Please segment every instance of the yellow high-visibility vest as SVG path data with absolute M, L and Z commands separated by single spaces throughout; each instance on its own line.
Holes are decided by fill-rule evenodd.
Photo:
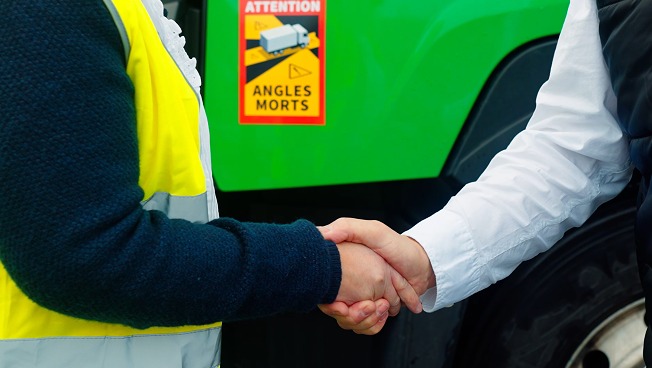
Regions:
M 193 63 L 183 49 L 183 41 L 179 36 L 180 30 L 175 22 L 164 17 L 163 4 L 158 0 L 104 0 L 123 39 L 128 74 L 134 84 L 140 166 L 139 183 L 145 194 L 142 204 L 145 209 L 154 209 L 166 212 L 170 218 L 182 218 L 196 222 L 205 222 L 218 217 L 217 207 L 212 180 L 207 120 L 199 92 L 200 80 Z M 205 326 L 159 327 L 142 330 L 121 325 L 84 320 L 68 316 L 40 307 L 23 294 L 0 263 L 0 367 L 40 367 L 93 368 L 102 367 L 137 368 L 157 367 L 211 368 L 219 366 L 221 331 L 221 323 Z

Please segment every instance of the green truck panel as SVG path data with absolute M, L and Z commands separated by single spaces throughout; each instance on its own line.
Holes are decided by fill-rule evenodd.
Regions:
M 429 178 L 438 176 L 459 133 L 484 84 L 501 60 L 520 46 L 537 39 L 558 34 L 569 1 L 555 0 L 520 1 L 506 0 L 488 4 L 480 0 L 446 2 L 362 1 L 348 2 L 326 1 L 325 125 L 248 125 L 239 123 L 238 69 L 239 5 L 236 0 L 207 3 L 209 23 L 206 30 L 206 57 L 204 96 L 212 137 L 214 176 L 221 191 L 235 191 L 286 188 Z

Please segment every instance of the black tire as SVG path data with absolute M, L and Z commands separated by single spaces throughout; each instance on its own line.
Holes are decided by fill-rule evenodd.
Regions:
M 567 367 L 573 358 L 576 367 L 595 368 L 633 367 L 642 365 L 614 365 L 608 362 L 609 355 L 601 351 L 586 353 L 592 349 L 587 337 L 605 321 L 627 309 L 638 308 L 636 324 L 642 323 L 643 306 L 639 303 L 643 297 L 638 275 L 634 241 L 635 208 L 632 193 L 626 193 L 599 209 L 585 225 L 570 232 L 549 252 L 521 265 L 510 277 L 478 294 L 470 300 L 455 363 L 455 367 L 530 367 L 534 368 L 553 367 Z M 628 343 L 637 348 L 642 346 L 642 336 L 630 336 Z

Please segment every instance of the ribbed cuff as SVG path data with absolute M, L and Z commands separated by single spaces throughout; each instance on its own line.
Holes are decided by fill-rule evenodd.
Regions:
M 342 273 L 340 255 L 338 250 L 336 246 L 333 242 L 329 241 L 325 241 L 325 245 L 327 249 L 328 255 L 329 260 L 330 258 L 330 266 L 331 270 L 330 285 L 328 290 L 320 304 L 328 304 L 334 302 L 337 296 L 341 283 L 342 277 Z

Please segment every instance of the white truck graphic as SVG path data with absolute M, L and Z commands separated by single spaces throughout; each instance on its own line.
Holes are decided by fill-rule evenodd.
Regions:
M 282 54 L 286 49 L 298 46 L 302 48 L 306 47 L 308 45 L 309 41 L 308 31 L 300 24 L 291 25 L 287 24 L 282 26 L 266 30 L 260 33 L 260 46 L 268 53 L 275 55 Z

